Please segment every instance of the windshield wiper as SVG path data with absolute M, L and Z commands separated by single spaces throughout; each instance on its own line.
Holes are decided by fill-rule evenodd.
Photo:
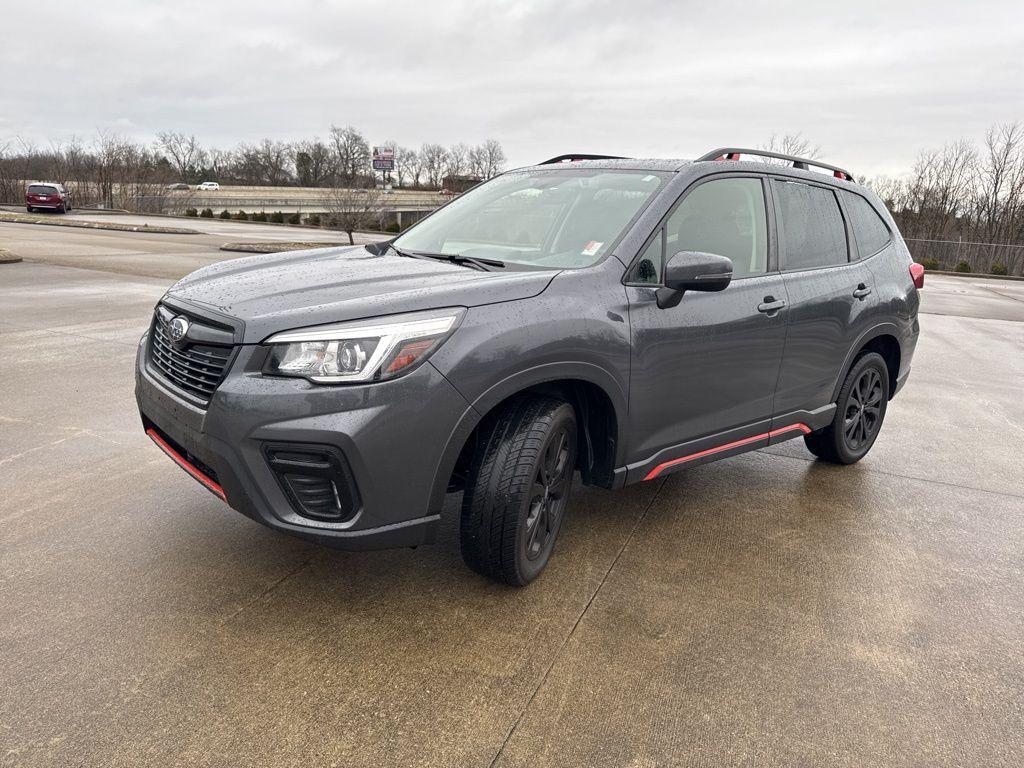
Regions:
M 426 258 L 449 261 L 456 264 L 485 271 L 491 271 L 490 267 L 501 269 L 507 268 L 505 262 L 499 260 L 479 257 L 466 256 L 458 254 L 436 253 L 416 251 L 403 252 L 395 250 L 399 253 L 413 257 Z

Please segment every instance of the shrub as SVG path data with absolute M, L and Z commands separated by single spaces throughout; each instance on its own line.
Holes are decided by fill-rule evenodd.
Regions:
M 270 214 L 269 220 L 274 223 L 284 223 L 284 216 L 282 212 L 278 211 Z
M 185 211 L 185 216 L 192 217 L 198 217 L 198 209 L 189 207 Z
M 249 218 L 248 214 L 241 210 L 240 210 L 232 216 L 233 219 L 238 220 L 247 221 Z
M 929 258 L 925 258 L 917 260 L 926 270 L 941 270 L 941 265 L 939 261 L 935 259 Z
M 206 208 L 201 211 L 200 216 L 204 218 L 214 218 L 214 214 L 211 208 Z
M 1006 265 L 999 263 L 993 263 L 991 267 L 991 274 L 995 275 L 999 275 L 1003 276 L 1008 275 L 1008 270 Z
M 971 266 L 968 262 L 964 261 L 959 261 L 954 268 L 954 271 L 960 273 L 971 273 Z
M 290 214 L 288 218 L 288 223 L 294 225 L 301 225 L 301 216 L 298 212 Z
M 385 232 L 393 233 L 397 233 L 401 231 L 400 226 L 396 223 L 388 223 L 384 228 Z
M 231 213 L 226 209 L 219 214 L 219 218 L 225 220 L 230 219 L 231 217 Z
M 265 212 L 254 213 L 251 217 L 253 221 L 265 222 L 269 219 Z
M 320 214 L 312 214 L 307 216 L 306 223 L 314 226 L 321 226 L 321 218 Z

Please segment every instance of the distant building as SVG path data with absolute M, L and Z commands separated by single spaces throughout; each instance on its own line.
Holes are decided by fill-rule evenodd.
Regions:
M 442 180 L 442 189 L 455 193 L 462 193 L 470 189 L 483 181 L 483 179 L 474 176 L 454 175 L 447 175 Z

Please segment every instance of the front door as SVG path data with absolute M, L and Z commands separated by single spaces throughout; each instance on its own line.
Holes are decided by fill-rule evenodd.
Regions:
M 768 432 L 785 340 L 787 295 L 769 246 L 765 183 L 759 176 L 716 176 L 691 187 L 651 238 L 628 276 L 626 289 L 629 301 L 632 342 L 629 404 L 630 438 L 628 453 L 632 476 L 687 449 L 720 446 Z M 676 307 L 659 309 L 654 298 L 666 257 L 683 250 L 702 251 L 727 256 L 733 261 L 733 280 L 724 291 L 711 293 L 687 292 Z

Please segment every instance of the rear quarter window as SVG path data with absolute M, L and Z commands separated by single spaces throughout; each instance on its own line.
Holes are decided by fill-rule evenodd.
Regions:
M 891 234 L 887 226 L 872 205 L 860 195 L 842 190 L 843 200 L 847 211 L 861 258 L 868 257 L 883 249 L 891 240 Z

